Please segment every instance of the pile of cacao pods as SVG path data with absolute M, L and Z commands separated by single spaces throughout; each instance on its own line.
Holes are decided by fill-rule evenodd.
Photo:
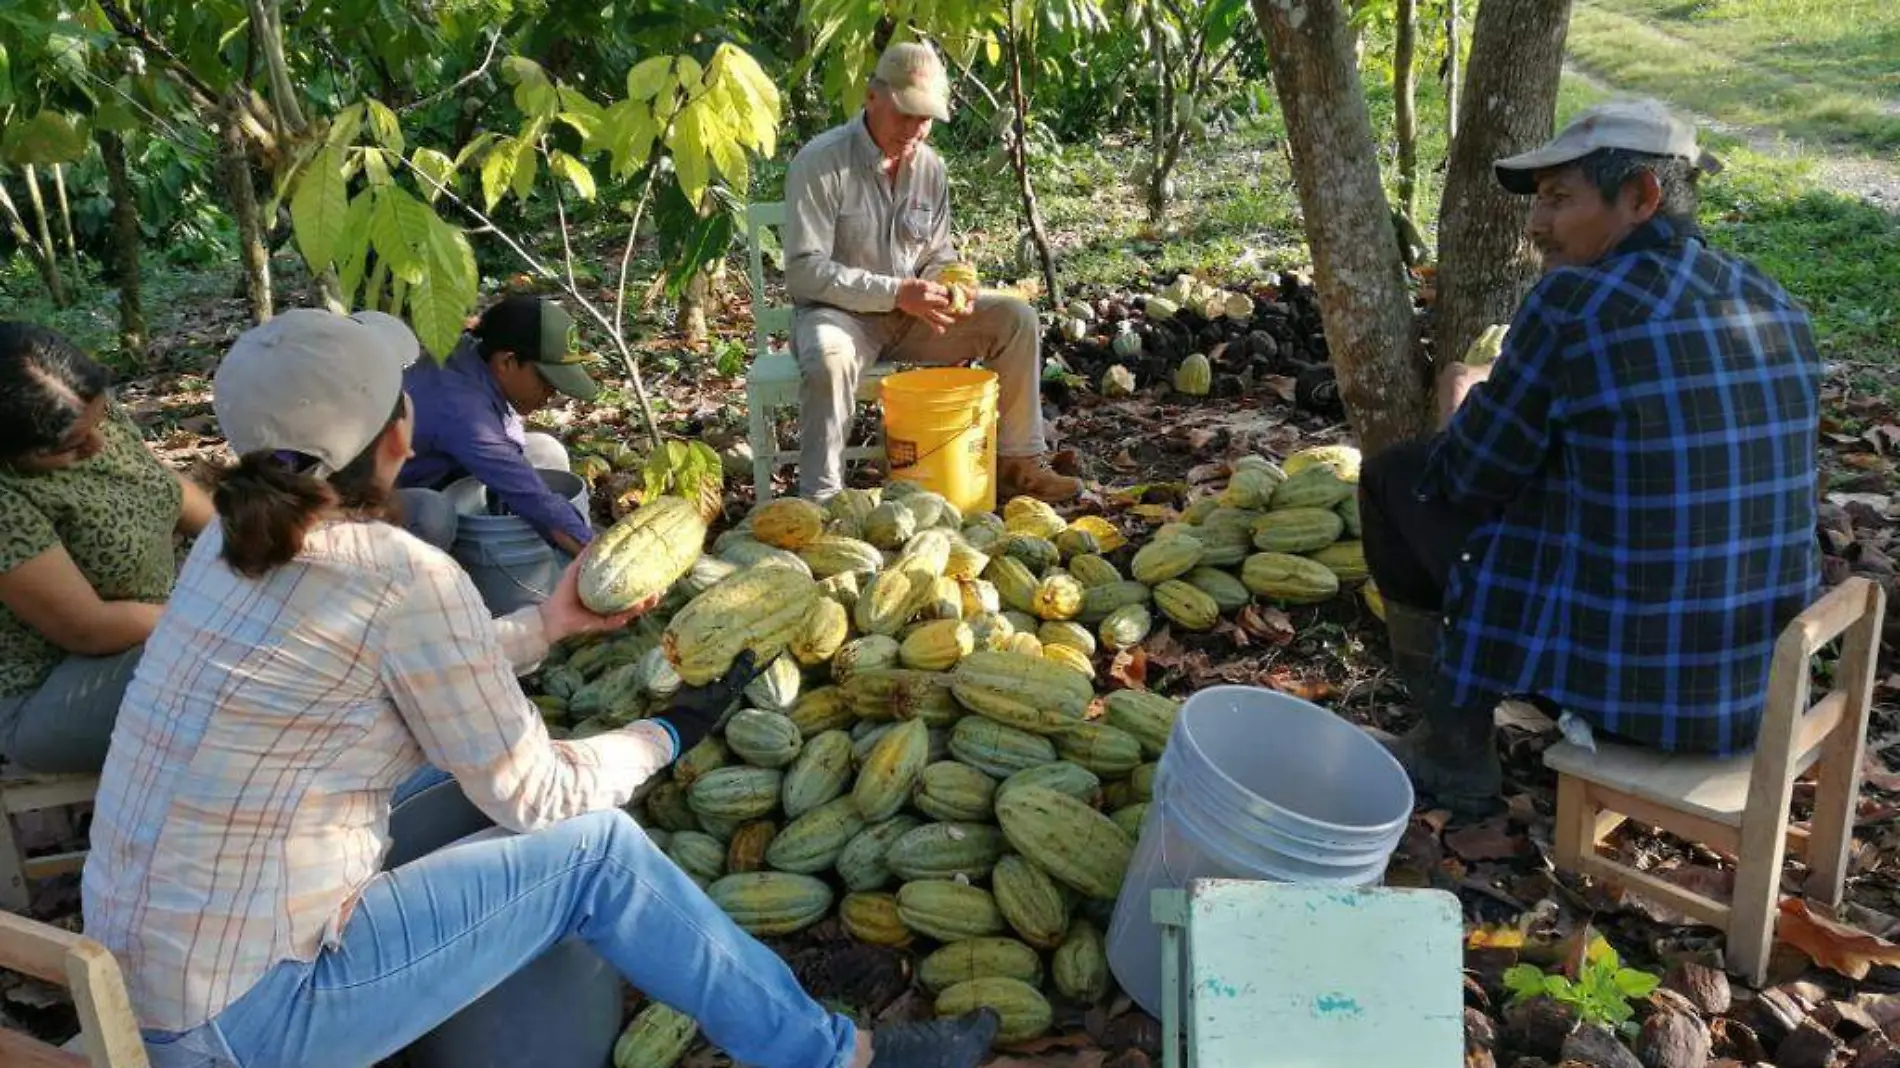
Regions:
M 1001 514 L 962 515 L 942 497 L 909 483 L 844 491 L 823 506 L 794 498 L 768 502 L 702 552 L 707 529 L 687 502 L 664 497 L 631 514 L 601 539 L 581 574 L 581 597 L 598 610 L 615 611 L 659 593 L 663 602 L 626 633 L 558 649 L 538 674 L 539 702 L 555 735 L 585 736 L 655 712 L 678 686 L 715 681 L 745 649 L 768 665 L 721 728 L 694 747 L 634 807 L 641 824 L 741 927 L 759 936 L 791 935 L 835 914 L 849 938 L 917 952 L 916 977 L 945 1016 L 988 1005 L 1001 1015 L 1004 1045 L 1040 1036 L 1055 1017 L 1046 989 L 1079 1004 L 1102 1000 L 1111 986 L 1103 939 L 1179 705 L 1151 692 L 1122 689 L 1097 696 L 1097 665 L 1147 637 L 1158 613 L 1178 627 L 1203 630 L 1256 596 L 1303 604 L 1352 581 L 1351 543 L 1332 544 L 1348 529 L 1357 454 L 1333 447 L 1289 458 L 1286 471 L 1261 458 L 1240 460 L 1228 485 L 1137 549 L 1100 516 L 1069 520 L 1029 497 L 1008 501 Z M 666 1068 L 694 1042 L 694 1024 L 657 1002 L 637 1013 L 616 1051 L 616 1068 Z

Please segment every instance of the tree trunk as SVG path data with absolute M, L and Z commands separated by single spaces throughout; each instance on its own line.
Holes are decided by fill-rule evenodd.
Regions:
M 70 302 L 70 297 L 60 273 L 56 246 L 52 237 L 48 215 L 36 167 L 28 163 L 22 170 L 30 205 L 33 210 L 35 230 L 33 241 L 38 250 L 37 257 L 52 300 L 56 307 L 67 307 Z
M 1398 189 L 1399 209 L 1408 220 L 1417 218 L 1417 125 L 1415 111 L 1416 0 L 1396 0 L 1396 32 L 1393 79 L 1398 167 Z
M 1459 0 L 1446 0 L 1446 20 L 1445 24 L 1447 49 L 1444 70 L 1445 95 L 1447 104 L 1446 125 L 1448 142 L 1456 138 L 1458 130 L 1458 115 L 1462 90 L 1461 21 Z
M 1312 249 L 1324 331 L 1340 390 L 1363 449 L 1370 453 L 1426 431 L 1430 424 L 1428 399 L 1420 366 L 1413 358 L 1413 317 L 1398 245 L 1381 179 L 1369 115 L 1353 55 L 1353 34 L 1341 0 L 1254 0 L 1286 125 L 1308 242 Z
M 137 210 L 136 193 L 129 176 L 123 139 L 117 133 L 101 130 L 95 135 L 106 173 L 111 202 L 111 270 L 115 277 L 119 295 L 120 346 L 123 353 L 135 361 L 143 361 L 147 340 L 147 330 L 142 307 L 140 267 L 140 248 L 142 237 Z
M 240 257 L 245 273 L 246 291 L 254 322 L 263 323 L 273 316 L 273 301 L 266 231 L 252 181 L 250 160 L 244 131 L 232 115 L 228 113 L 219 126 L 221 165 L 230 209 L 237 225 Z M 233 109 L 243 106 L 234 100 L 230 103 Z
M 1531 199 L 1508 194 L 1496 183 L 1492 161 L 1533 148 L 1551 136 L 1571 4 L 1570 0 L 1485 0 L 1477 14 L 1459 137 L 1452 143 L 1440 213 L 1435 342 L 1439 361 L 1457 360 L 1487 325 L 1508 322 L 1541 269 L 1540 258 L 1527 235 Z
M 6 189 L 4 182 L 0 180 L 0 211 L 4 212 L 11 235 L 19 246 L 25 251 L 40 273 L 49 297 L 56 307 L 65 307 L 67 302 L 63 284 L 56 261 L 47 260 L 42 247 L 29 230 L 15 203 Z
M 56 202 L 61 231 L 69 261 L 72 265 L 76 279 L 84 279 L 76 246 L 76 237 L 64 175 L 64 165 L 54 163 L 52 167 Z
M 709 272 L 703 269 L 694 274 L 681 291 L 676 320 L 676 330 L 687 344 L 695 347 L 704 345 L 708 338 L 708 325 L 706 309 L 711 288 Z
M 1015 4 L 1008 4 L 1009 14 L 1008 39 L 1010 71 L 1010 91 L 1015 112 L 1014 139 L 1010 155 L 1016 172 L 1025 219 L 1043 271 L 1047 299 L 1053 307 L 1062 307 L 1063 294 L 1028 168 L 1026 143 L 1029 103 L 1024 89 L 1021 48 L 1015 21 Z

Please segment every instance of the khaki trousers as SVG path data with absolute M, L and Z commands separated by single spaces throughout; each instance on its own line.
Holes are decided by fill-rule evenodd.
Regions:
M 921 321 L 903 313 L 858 314 L 827 306 L 807 306 L 796 309 L 791 343 L 802 374 L 799 496 L 822 501 L 842 488 L 842 452 L 855 410 L 855 395 L 863 371 L 880 360 L 943 366 L 974 359 L 999 377 L 998 456 L 1037 456 L 1046 450 L 1039 389 L 1041 373 L 1039 321 L 1033 308 L 1016 297 L 979 295 L 974 312 L 937 334 Z

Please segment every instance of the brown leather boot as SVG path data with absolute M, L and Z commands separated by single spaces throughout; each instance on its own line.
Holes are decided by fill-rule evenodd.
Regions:
M 1045 456 L 1028 457 L 1000 457 L 997 461 L 998 498 L 999 502 L 1015 496 L 1029 496 L 1051 503 L 1067 501 L 1078 495 L 1084 487 L 1080 479 L 1058 474 L 1049 468 Z

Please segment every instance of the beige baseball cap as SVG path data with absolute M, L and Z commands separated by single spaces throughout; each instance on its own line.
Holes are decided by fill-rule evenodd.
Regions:
M 385 429 L 403 392 L 403 371 L 419 358 L 419 344 L 407 325 L 389 314 L 368 310 L 347 316 L 319 309 L 293 309 L 245 332 L 236 340 L 214 374 L 214 414 L 232 450 L 241 456 L 260 451 L 294 453 L 316 461 L 315 476 L 328 477 L 358 457 Z
M 938 121 L 948 121 L 950 93 L 947 74 L 941 59 L 929 45 L 917 41 L 891 45 L 881 56 L 875 69 L 874 78 L 888 87 L 899 112 L 916 117 L 928 117 Z
M 1528 152 L 1495 161 L 1494 170 L 1500 184 L 1511 193 L 1530 196 L 1536 192 L 1535 172 L 1573 162 L 1601 149 L 1619 149 L 1659 156 L 1673 156 L 1690 161 L 1698 170 L 1712 174 L 1721 172 L 1721 162 L 1698 147 L 1694 126 L 1673 114 L 1664 104 L 1651 98 L 1611 101 L 1582 111 L 1548 143 Z

